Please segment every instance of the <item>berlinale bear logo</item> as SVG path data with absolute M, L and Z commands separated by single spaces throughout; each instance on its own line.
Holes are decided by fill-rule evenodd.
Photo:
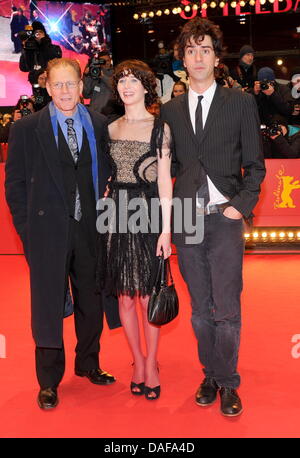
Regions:
M 286 175 L 283 165 L 276 176 L 279 181 L 276 191 L 275 190 L 273 194 L 277 197 L 274 203 L 274 209 L 283 208 L 296 208 L 291 194 L 293 190 L 300 189 L 300 184 L 299 180 L 294 180 L 293 176 Z

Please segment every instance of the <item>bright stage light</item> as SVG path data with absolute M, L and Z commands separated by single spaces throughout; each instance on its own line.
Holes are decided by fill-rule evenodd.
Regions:
M 59 29 L 57 22 L 50 22 L 49 24 L 50 28 L 50 31 L 53 32 L 57 32 Z

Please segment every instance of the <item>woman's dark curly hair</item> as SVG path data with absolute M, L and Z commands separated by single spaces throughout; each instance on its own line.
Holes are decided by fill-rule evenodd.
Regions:
M 190 44 L 192 37 L 196 43 L 200 43 L 204 38 L 205 34 L 211 37 L 214 51 L 216 56 L 220 58 L 224 55 L 225 49 L 223 46 L 223 34 L 220 29 L 218 25 L 214 24 L 212 21 L 198 17 L 195 17 L 194 19 L 187 21 L 183 28 L 177 41 L 178 43 L 178 50 L 179 58 L 183 60 L 184 56 L 186 47 Z
M 145 62 L 138 60 L 133 59 L 124 61 L 117 65 L 114 70 L 112 85 L 113 90 L 113 94 L 115 98 L 119 104 L 123 105 L 123 102 L 120 97 L 117 88 L 118 82 L 121 78 L 130 74 L 134 75 L 142 84 L 147 92 L 145 95 L 145 104 L 146 108 L 150 107 L 153 103 L 157 102 L 158 98 L 156 91 L 156 79 L 154 74 L 150 68 Z

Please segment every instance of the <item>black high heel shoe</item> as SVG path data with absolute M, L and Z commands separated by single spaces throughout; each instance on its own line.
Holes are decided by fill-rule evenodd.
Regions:
M 139 395 L 144 395 L 145 389 L 145 383 L 143 382 L 139 383 L 131 382 L 130 387 L 131 393 L 134 395 L 141 396 Z M 134 391 L 135 388 L 139 389 L 139 391 Z
M 159 398 L 160 396 L 161 388 L 159 384 L 158 386 L 157 386 L 153 388 L 146 386 L 144 386 L 144 390 L 145 398 L 148 400 L 155 400 Z M 156 396 L 154 397 L 150 396 L 150 392 L 151 393 L 154 392 Z

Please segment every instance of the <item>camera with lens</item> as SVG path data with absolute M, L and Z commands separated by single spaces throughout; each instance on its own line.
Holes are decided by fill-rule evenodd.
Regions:
M 89 59 L 89 64 L 88 62 L 89 68 L 89 76 L 94 79 L 98 79 L 101 75 L 101 66 L 106 64 L 106 60 L 98 57 L 98 53 L 97 53 Z
M 268 80 L 264 80 L 260 81 L 260 88 L 261 90 L 265 90 L 269 89 L 270 86 L 273 86 L 273 82 Z
M 29 97 L 26 95 L 21 95 L 20 100 L 21 98 L 20 107 L 20 112 L 22 117 L 27 116 L 33 113 L 31 111 L 28 107 L 29 103 Z
M 35 38 L 33 31 L 33 29 L 31 25 L 26 25 L 24 31 L 20 31 L 18 35 L 23 44 L 24 49 L 27 50 L 37 50 L 38 48 L 38 43 Z
M 271 137 L 277 135 L 279 134 L 277 133 L 283 134 L 282 129 L 277 120 L 276 122 L 274 122 L 268 126 L 262 125 L 261 127 L 261 131 L 263 135 L 267 137 Z
M 159 79 L 159 75 L 171 74 L 173 73 L 172 66 L 172 59 L 170 55 L 171 54 L 165 53 L 167 54 L 160 54 L 155 57 L 153 63 L 153 67 L 155 70 L 157 74 L 157 75 Z

